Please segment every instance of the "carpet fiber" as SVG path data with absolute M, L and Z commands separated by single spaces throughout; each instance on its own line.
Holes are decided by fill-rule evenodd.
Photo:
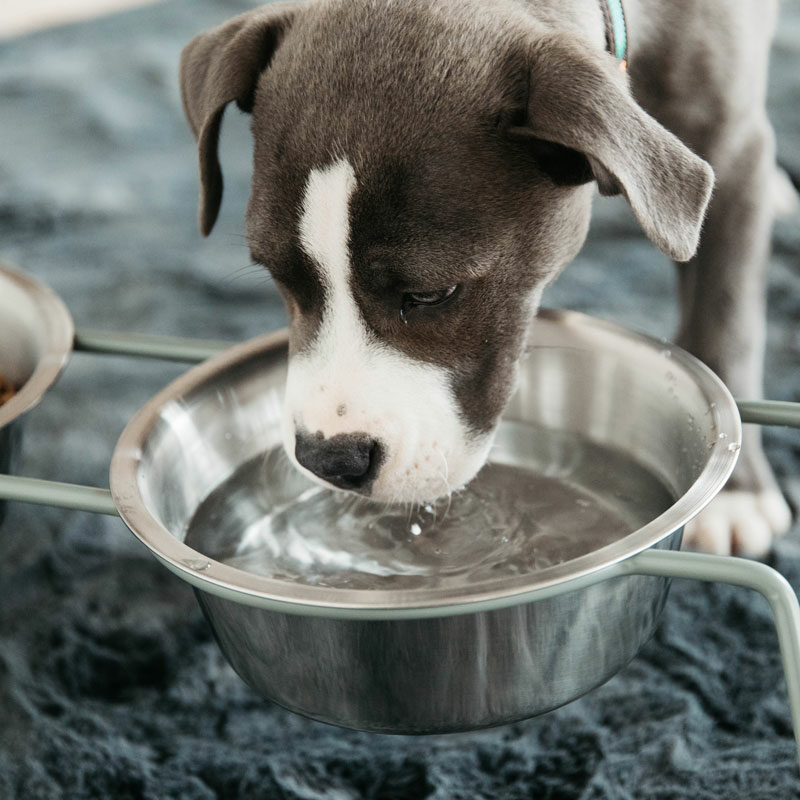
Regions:
M 116 519 L 11 503 L 0 534 L 0 798 L 183 798 L 439 800 L 513 798 L 573 800 L 799 798 L 798 769 L 776 636 L 766 601 L 745 589 L 676 580 L 658 632 L 631 664 L 600 689 L 544 718 L 476 733 L 418 738 L 379 736 L 345 731 L 299 718 L 255 696 L 223 661 L 188 587 L 157 564 Z M 205 242 L 196 229 L 196 152 L 180 108 L 176 76 L 179 50 L 194 34 L 242 10 L 243 3 L 171 0 L 156 6 L 0 43 L 0 258 L 46 281 L 64 298 L 79 326 L 240 340 L 283 325 L 282 303 L 268 279 L 250 263 L 242 231 L 250 168 L 248 120 L 234 111 L 226 116 L 221 153 L 227 189 L 218 230 Z M 22 474 L 106 486 L 109 453 L 127 419 L 182 367 L 151 362 L 76 354 L 59 384 L 26 419 Z M 549 292 L 545 304 L 589 311 L 659 336 L 670 336 L 676 321 L 673 267 L 640 234 L 623 202 L 599 200 L 589 241 L 581 255 Z M 776 399 L 800 400 L 800 223 L 795 219 L 776 228 L 770 294 L 767 394 Z M 784 2 L 771 75 L 770 100 L 782 164 L 800 181 L 800 2 Z M 769 454 L 789 499 L 800 506 L 800 434 L 772 429 L 766 433 Z M 800 585 L 800 546 L 796 527 L 769 559 L 796 587 Z

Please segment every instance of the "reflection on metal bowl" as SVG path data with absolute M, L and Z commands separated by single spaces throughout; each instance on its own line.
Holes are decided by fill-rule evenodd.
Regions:
M 627 575 L 603 579 L 604 572 L 643 549 L 678 549 L 683 525 L 719 492 L 735 463 L 741 432 L 736 405 L 720 381 L 695 359 L 659 342 L 575 313 L 541 312 L 522 370 L 519 387 L 505 414 L 491 459 L 498 465 L 561 483 L 553 492 L 571 505 L 596 502 L 622 520 L 611 535 L 585 543 L 595 527 L 569 527 L 543 561 L 526 549 L 525 530 L 517 531 L 513 558 L 482 538 L 503 534 L 495 528 L 465 523 L 445 532 L 398 529 L 391 520 L 368 535 L 357 519 L 332 536 L 322 526 L 296 529 L 307 551 L 289 552 L 262 522 L 276 511 L 280 492 L 256 467 L 280 444 L 280 419 L 287 343 L 282 333 L 237 347 L 188 372 L 149 402 L 124 430 L 111 462 L 111 488 L 117 508 L 129 527 L 165 565 L 195 586 L 202 607 L 229 662 L 256 691 L 292 710 L 328 722 L 376 732 L 415 733 L 476 729 L 540 714 L 579 697 L 626 665 L 652 633 L 669 590 L 668 578 Z M 240 557 L 258 549 L 258 569 Z M 527 503 L 522 490 L 512 505 Z M 338 574 L 342 562 L 351 574 Z

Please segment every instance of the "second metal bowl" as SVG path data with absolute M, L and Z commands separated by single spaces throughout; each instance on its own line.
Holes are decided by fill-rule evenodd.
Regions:
M 21 430 L 19 417 L 38 403 L 60 374 L 71 354 L 74 334 L 73 322 L 65 305 L 51 290 L 35 279 L 0 264 L 0 374 L 17 388 L 16 394 L 0 407 L 0 474 L 11 473 L 20 448 Z M 0 521 L 3 516 L 4 504 L 0 501 Z

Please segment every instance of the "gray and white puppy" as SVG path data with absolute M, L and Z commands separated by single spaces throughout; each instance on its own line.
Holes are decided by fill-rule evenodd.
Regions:
M 181 57 L 181 83 L 185 112 L 199 144 L 202 233 L 211 232 L 221 203 L 222 177 L 216 151 L 223 112 L 232 101 L 253 117 L 254 171 L 246 222 L 252 258 L 269 268 L 291 311 L 291 342 L 284 425 L 285 447 L 298 466 L 319 481 L 387 501 L 429 501 L 467 483 L 485 462 L 501 411 L 512 392 L 528 326 L 545 288 L 577 254 L 587 233 L 593 191 L 625 195 L 647 237 L 679 264 L 682 322 L 677 341 L 712 367 L 738 395 L 754 397 L 760 393 L 765 324 L 765 272 L 773 217 L 774 141 L 765 110 L 766 70 L 776 4 L 759 0 L 626 0 L 631 49 L 627 74 L 607 50 L 603 0 L 318 0 L 310 3 L 275 3 L 245 13 L 191 41 Z M 764 553 L 791 520 L 755 433 L 750 432 L 730 485 L 686 533 L 693 545 L 716 552 Z

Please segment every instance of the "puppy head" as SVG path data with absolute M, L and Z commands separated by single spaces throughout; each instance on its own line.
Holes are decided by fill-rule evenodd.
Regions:
M 254 174 L 246 228 L 253 257 L 269 269 L 286 300 L 291 316 L 290 358 L 284 420 L 285 447 L 301 468 L 325 483 L 391 501 L 427 501 L 466 483 L 484 463 L 500 413 L 513 389 L 529 321 L 545 287 L 576 254 L 587 232 L 593 180 L 607 193 L 624 192 L 648 236 L 667 253 L 683 261 L 693 254 L 711 185 L 711 170 L 634 103 L 613 59 L 539 25 L 511 2 L 503 15 L 470 1 L 325 0 L 313 5 L 277 3 L 248 13 L 194 40 L 183 52 L 181 70 L 184 107 L 199 144 L 201 177 L 201 229 L 209 233 L 221 202 L 222 182 L 216 151 L 222 112 L 231 100 L 253 115 Z

